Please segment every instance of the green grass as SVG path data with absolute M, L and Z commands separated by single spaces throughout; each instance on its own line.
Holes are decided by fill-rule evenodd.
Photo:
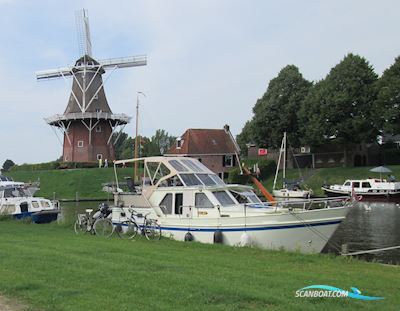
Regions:
M 112 182 L 115 180 L 113 168 L 93 168 L 91 169 L 78 169 L 58 170 L 36 171 L 21 171 L 11 172 L 7 174 L 12 177 L 15 181 L 28 182 L 37 181 L 39 177 L 41 184 L 41 190 L 35 195 L 49 198 L 53 198 L 53 194 L 55 191 L 57 199 L 75 199 L 76 192 L 78 192 L 80 198 L 87 198 L 106 199 L 108 194 L 102 191 L 102 183 Z M 119 181 L 123 180 L 125 176 L 133 176 L 133 168 L 120 168 L 118 171 Z
M 30 310 L 72 311 L 87 310 L 242 310 L 334 310 L 342 309 L 363 310 L 397 310 L 399 305 L 400 271 L 398 267 L 322 255 L 306 255 L 249 248 L 239 248 L 217 245 L 178 242 L 169 240 L 151 241 L 140 239 L 133 241 L 121 240 L 117 238 L 104 239 L 93 236 L 75 236 L 70 226 L 53 224 L 47 225 L 36 225 L 13 221 L 1 221 L 0 226 L 0 293 L 30 306 Z M 314 284 L 325 284 L 347 289 L 353 286 L 358 288 L 366 295 L 386 297 L 383 301 L 360 301 L 349 299 L 295 298 L 295 291 L 305 286 Z

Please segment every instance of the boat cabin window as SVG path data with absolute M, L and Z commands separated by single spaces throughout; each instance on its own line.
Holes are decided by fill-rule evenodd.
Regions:
M 32 201 L 32 206 L 35 208 L 39 208 L 39 203 L 36 201 Z
M 185 184 L 187 186 L 191 186 L 202 185 L 201 181 L 194 175 L 196 174 L 181 174 L 180 176 Z
M 203 170 L 197 165 L 196 164 L 194 161 L 187 159 L 182 159 L 181 162 L 183 163 L 189 168 L 193 171 L 196 172 L 203 172 Z
M 166 194 L 162 201 L 161 201 L 159 205 L 162 210 L 165 214 L 172 214 L 172 195 L 173 194 L 170 193 Z
M 351 184 L 348 180 L 347 182 L 345 182 L 344 186 L 351 186 Z
M 175 175 L 165 180 L 158 185 L 158 187 L 180 187 L 184 185 L 179 177 L 180 176 Z
M 218 201 L 222 206 L 227 206 L 236 204 L 226 191 L 217 191 L 212 193 L 214 194 L 214 195 Z
M 355 188 L 359 188 L 360 186 L 360 182 L 353 182 L 353 187 Z
M 181 161 L 175 160 L 169 160 L 169 163 L 176 171 L 181 172 L 187 172 L 189 171 L 187 167 L 186 167 L 181 163 L 179 162 Z
M 225 184 L 221 178 L 214 174 L 210 174 L 209 176 L 219 185 L 223 185 Z
M 216 185 L 216 182 L 207 174 L 196 174 L 196 175 L 201 181 L 205 186 L 211 186 Z
M 195 196 L 195 207 L 198 208 L 214 208 L 214 206 L 212 203 L 204 193 L 196 193 Z
M 176 193 L 175 196 L 175 205 L 174 203 L 175 210 L 175 214 L 178 215 L 182 214 L 183 198 L 183 193 Z
M 4 190 L 4 198 L 22 197 L 24 197 L 28 196 L 26 192 L 22 189 L 20 188 L 9 188 Z
M 362 188 L 371 188 L 371 186 L 369 182 L 362 182 Z
M 231 190 L 231 193 L 238 202 L 242 204 L 249 203 L 262 203 L 260 199 L 257 196 L 257 195 L 250 191 L 246 192 L 242 192 Z

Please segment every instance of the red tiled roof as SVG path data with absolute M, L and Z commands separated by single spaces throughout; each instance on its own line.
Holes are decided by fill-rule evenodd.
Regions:
M 224 129 L 188 129 L 180 138 L 182 139 L 182 143 L 181 148 L 177 148 L 176 144 L 173 145 L 168 152 L 168 154 L 214 154 L 233 154 L 237 152 L 235 145 L 231 138 L 230 133 L 225 131 Z

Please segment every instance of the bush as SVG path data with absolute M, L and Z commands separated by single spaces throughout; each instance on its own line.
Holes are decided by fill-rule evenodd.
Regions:
M 396 148 L 397 149 L 388 149 L 384 150 L 384 164 L 387 165 L 396 165 L 400 164 L 400 150 Z
M 275 161 L 263 159 L 259 160 L 255 159 L 247 159 L 242 162 L 253 172 L 253 166 L 258 163 L 258 166 L 260 170 L 260 174 L 259 179 L 264 180 L 271 176 L 271 175 L 275 174 L 276 169 L 276 165 Z M 240 174 L 240 168 L 235 168 L 230 170 L 228 180 L 229 183 L 238 184 L 246 184 L 250 182 L 250 180 L 248 176 Z

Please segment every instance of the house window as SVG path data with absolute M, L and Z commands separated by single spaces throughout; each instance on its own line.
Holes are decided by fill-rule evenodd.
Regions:
M 223 158 L 223 167 L 233 167 L 234 165 L 234 159 L 233 155 L 224 155 Z
M 79 147 L 83 147 L 84 145 L 84 141 L 81 140 L 77 142 L 77 146 Z
M 176 141 L 176 148 L 179 149 L 181 148 L 183 144 L 183 140 L 180 138 L 179 137 Z
M 102 131 L 101 126 L 102 125 L 97 125 L 96 128 L 96 132 L 101 132 Z
M 103 154 L 97 154 L 97 160 L 101 160 L 103 158 L 102 155 Z

